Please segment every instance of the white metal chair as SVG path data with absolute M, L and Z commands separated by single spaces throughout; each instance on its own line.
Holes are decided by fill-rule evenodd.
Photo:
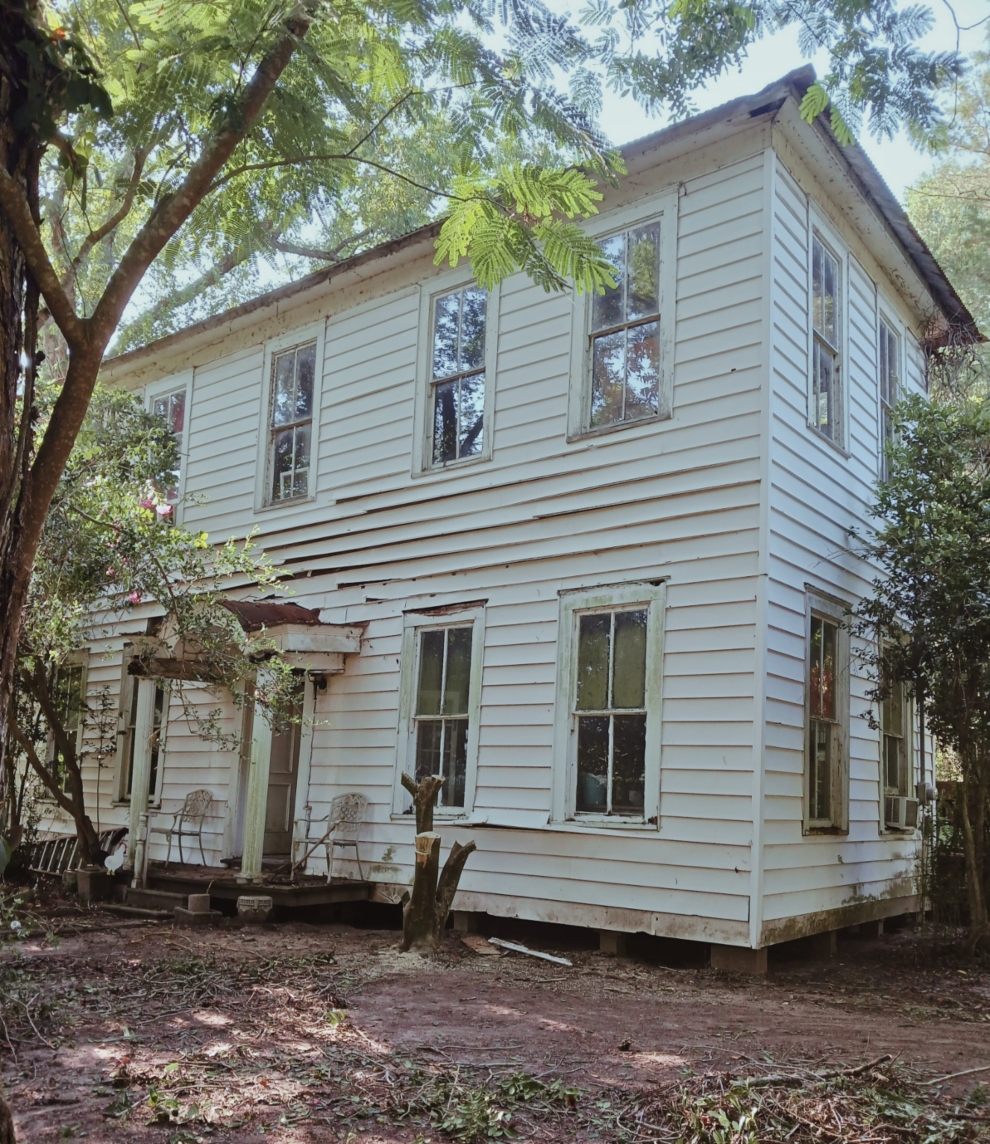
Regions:
M 181 808 L 172 814 L 172 823 L 168 826 L 154 826 L 149 824 L 148 836 L 154 833 L 164 835 L 168 845 L 166 861 L 166 868 L 169 863 L 173 838 L 178 838 L 179 858 L 180 864 L 184 863 L 182 844 L 183 837 L 197 838 L 203 865 L 207 865 L 202 837 L 205 820 L 210 814 L 213 802 L 213 794 L 208 790 L 202 789 L 187 793 Z
M 300 869 L 304 869 L 310 857 L 321 847 L 325 848 L 327 864 L 327 884 L 332 880 L 332 867 L 335 848 L 353 848 L 360 878 L 365 880 L 359 854 L 358 837 L 368 803 L 367 797 L 360 793 L 352 792 L 332 798 L 328 815 L 318 819 L 311 819 L 311 808 L 307 806 L 307 817 L 304 821 L 304 828 L 296 844 L 306 849 L 303 857 L 292 864 L 292 879 Z

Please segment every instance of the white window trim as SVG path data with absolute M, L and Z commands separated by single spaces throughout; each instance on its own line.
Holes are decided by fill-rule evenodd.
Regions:
M 173 518 L 177 524 L 182 521 L 189 457 L 191 404 L 194 385 L 194 371 L 190 369 L 148 385 L 144 392 L 145 405 L 148 412 L 152 412 L 155 400 L 165 394 L 169 394 L 185 389 L 185 418 L 183 432 L 183 444 L 180 454 L 180 463 L 178 493 L 178 499 L 173 508 Z
M 80 667 L 82 671 L 80 693 L 84 707 L 88 707 L 88 689 L 89 649 L 77 649 L 67 655 L 62 665 L 64 667 Z M 75 748 L 81 770 L 83 764 L 82 753 L 84 747 L 86 726 L 85 713 L 81 713 L 80 722 L 76 732 Z M 55 746 L 54 736 L 51 730 L 47 731 L 45 743 L 45 763 L 50 768 L 54 760 Z M 46 788 L 43 794 L 44 798 L 54 803 L 54 799 Z
M 409 611 L 404 614 L 400 668 L 400 703 L 392 809 L 392 814 L 405 821 L 409 819 L 410 797 L 401 784 L 402 771 L 415 778 L 416 729 L 414 717 L 419 668 L 419 635 L 421 631 L 472 626 L 472 641 L 468 709 L 468 728 L 464 807 L 437 807 L 433 815 L 437 821 L 465 819 L 473 813 L 476 793 L 479 750 L 479 737 L 486 613 L 485 605 L 476 605 L 438 614 L 436 607 L 425 611 Z
M 414 404 L 414 431 L 411 476 L 417 478 L 438 475 L 490 460 L 493 452 L 496 372 L 497 368 L 500 296 L 502 291 L 498 285 L 489 290 L 486 305 L 484 372 L 485 376 L 484 427 L 482 449 L 477 454 L 437 465 L 432 464 L 433 445 L 432 368 L 434 302 L 437 298 L 468 286 L 476 285 L 475 279 L 461 268 L 443 274 L 420 287 L 417 348 L 416 380 Z
M 119 806 L 129 806 L 132 798 L 123 791 L 126 778 L 125 759 L 129 738 L 127 729 L 128 715 L 125 700 L 136 677 L 129 675 L 127 669 L 133 653 L 134 644 L 125 644 L 121 669 L 121 679 L 118 697 L 118 729 L 114 765 L 114 795 L 113 804 Z M 171 700 L 171 687 L 168 680 L 154 678 L 148 681 L 156 690 L 160 681 L 164 689 L 163 711 L 159 743 L 158 774 L 158 789 L 153 797 L 149 797 L 148 808 L 157 808 L 161 806 L 163 768 L 168 734 L 169 712 Z M 137 713 L 140 720 L 140 699 Z M 139 748 L 135 742 L 135 751 Z
M 599 831 L 604 825 L 610 829 L 634 828 L 638 830 L 659 828 L 660 792 L 663 640 L 665 624 L 665 583 L 640 583 L 560 591 L 559 602 L 551 822 L 591 827 Z M 578 615 L 584 612 L 628 607 L 641 604 L 647 608 L 646 730 L 644 804 L 642 816 L 628 816 L 576 813 L 576 720 L 572 712 L 577 679 Z
M 804 715 L 802 744 L 803 772 L 803 835 L 820 836 L 824 834 L 847 834 L 849 827 L 850 684 L 850 635 L 848 627 L 848 604 L 807 585 L 803 649 Z M 838 810 L 831 821 L 810 820 L 810 772 L 808 752 L 811 690 L 810 670 L 811 622 L 813 614 L 838 624 L 837 645 L 837 709 L 839 759 L 837 772 L 833 777 L 833 805 Z
M 849 281 L 848 250 L 837 233 L 820 212 L 812 205 L 809 216 L 807 252 L 807 335 L 808 339 L 807 424 L 817 439 L 826 443 L 845 457 L 850 455 L 846 443 L 848 438 L 849 364 L 849 322 L 848 287 Z M 837 439 L 832 439 L 822 432 L 813 421 L 814 367 L 814 351 L 815 337 L 813 307 L 813 245 L 816 236 L 837 261 L 839 280 L 838 286 L 839 306 L 837 370 L 838 374 L 838 434 Z
M 265 344 L 262 377 L 262 396 L 256 474 L 255 513 L 264 513 L 290 510 L 296 506 L 313 502 L 316 498 L 320 439 L 320 419 L 325 366 L 326 321 L 319 321 L 293 330 L 270 340 Z M 278 354 L 313 342 L 316 346 L 315 357 L 310 466 L 308 476 L 308 492 L 306 496 L 276 501 L 270 497 L 271 461 L 269 450 L 271 434 L 271 406 L 273 394 L 273 360 Z
M 878 477 L 883 480 L 886 475 L 885 452 L 885 442 L 883 430 L 883 401 L 879 370 L 880 362 L 879 345 L 884 324 L 894 333 L 897 344 L 898 359 L 896 372 L 898 389 L 897 402 L 904 395 L 905 385 L 906 351 L 906 332 L 903 325 L 888 307 L 878 301 L 876 330 L 877 378 L 877 391 Z
M 906 779 L 904 793 L 898 792 L 892 796 L 914 798 L 917 778 L 916 762 L 917 741 L 920 735 L 920 727 L 915 699 L 905 694 L 904 699 L 904 732 Z M 881 836 L 903 837 L 914 833 L 921 825 L 913 829 L 901 830 L 887 826 L 885 819 L 885 800 L 889 793 L 886 784 L 886 762 L 884 754 L 884 733 L 883 704 L 880 702 L 878 714 L 878 735 L 879 765 L 878 780 L 879 792 L 878 823 Z
M 585 227 L 589 235 L 598 240 L 656 221 L 660 223 L 660 273 L 659 284 L 660 374 L 658 393 L 658 413 L 654 416 L 591 428 L 590 423 L 592 379 L 592 294 L 574 295 L 567 435 L 568 442 L 624 431 L 670 419 L 673 413 L 673 388 L 677 258 L 678 189 L 674 187 L 655 197 L 595 219 Z

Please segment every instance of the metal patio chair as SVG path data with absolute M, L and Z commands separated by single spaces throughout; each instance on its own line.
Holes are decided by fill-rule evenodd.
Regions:
M 352 792 L 333 797 L 328 815 L 318 819 L 311 819 L 311 808 L 307 806 L 307 817 L 304 821 L 304 830 L 297 843 L 306 850 L 302 858 L 292 864 L 292 880 L 300 869 L 304 869 L 310 857 L 321 847 L 325 848 L 327 863 L 327 883 L 331 883 L 334 848 L 353 848 L 360 878 L 365 880 L 359 854 L 358 837 L 368 803 L 367 797 L 360 793 Z
M 214 799 L 211 791 L 202 789 L 187 793 L 181 808 L 172 814 L 172 823 L 168 826 L 156 826 L 149 824 L 146 851 L 149 847 L 150 835 L 156 833 L 165 836 L 168 845 L 166 861 L 166 867 L 169 865 L 173 838 L 178 838 L 179 858 L 180 864 L 184 864 L 182 841 L 184 837 L 197 838 L 203 865 L 207 865 L 203 844 L 202 835 L 205 819 L 209 817 Z

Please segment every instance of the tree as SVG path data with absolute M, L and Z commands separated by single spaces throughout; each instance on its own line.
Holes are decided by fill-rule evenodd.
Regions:
M 173 506 L 165 496 L 177 461 L 175 440 L 161 419 L 146 412 L 133 394 L 97 387 L 90 409 L 57 489 L 41 537 L 17 652 L 17 677 L 9 723 L 11 742 L 1 783 L 7 817 L 5 835 L 15 846 L 19 839 L 20 779 L 13 762 L 16 753 L 42 783 L 48 799 L 72 817 L 83 856 L 94 862 L 99 843 L 85 798 L 81 769 L 86 756 L 101 769 L 115 755 L 117 740 L 117 701 L 106 690 L 87 700 L 70 665 L 73 650 L 90 643 L 93 634 L 115 626 L 144 601 L 156 602 L 155 632 L 135 649 L 139 655 L 158 652 L 161 636 L 197 649 L 193 670 L 198 686 L 244 698 L 239 684 L 267 651 L 264 639 L 248 640 L 223 601 L 232 576 L 265 588 L 275 584 L 275 572 L 248 542 L 214 545 L 205 533 L 191 533 L 172 523 Z M 266 672 L 267 687 L 255 697 L 266 717 L 278 721 L 292 705 L 293 678 L 277 670 Z M 219 726 L 219 709 L 207 710 L 185 691 L 190 681 L 176 680 L 173 689 L 190 723 L 205 737 L 223 741 Z M 50 384 L 41 390 L 42 419 L 49 414 L 53 402 Z M 87 731 L 80 751 L 76 729 Z
M 889 480 L 879 483 L 874 510 L 877 530 L 865 553 L 879 565 L 872 596 L 857 608 L 855 625 L 868 646 L 875 682 L 872 697 L 881 703 L 893 685 L 906 684 L 936 741 L 956 752 L 962 776 L 961 816 L 967 879 L 970 950 L 990 947 L 990 856 L 984 848 L 990 807 L 990 595 L 990 409 L 982 400 L 925 400 L 915 395 L 903 403 L 899 414 L 898 441 L 891 451 Z

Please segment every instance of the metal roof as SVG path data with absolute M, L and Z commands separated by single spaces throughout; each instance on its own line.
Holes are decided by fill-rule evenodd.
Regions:
M 235 615 L 244 631 L 251 632 L 287 624 L 316 626 L 320 626 L 319 609 L 307 609 L 298 604 L 290 602 L 258 601 L 240 601 L 225 599 L 220 603 Z

